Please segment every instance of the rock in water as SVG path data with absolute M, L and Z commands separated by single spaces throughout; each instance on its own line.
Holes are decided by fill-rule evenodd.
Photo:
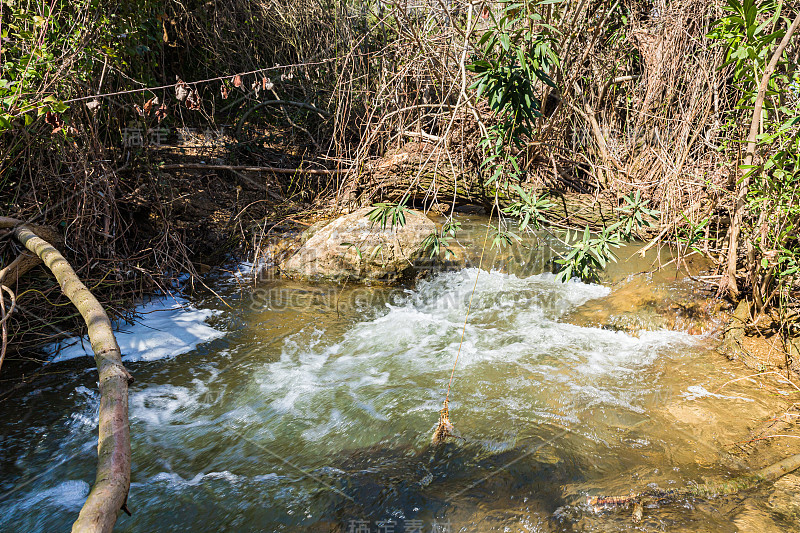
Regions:
M 427 256 L 422 245 L 425 238 L 437 231 L 436 225 L 421 212 L 413 210 L 405 210 L 405 226 L 381 228 L 380 222 L 371 222 L 367 216 L 373 208 L 367 207 L 343 216 L 317 230 L 302 246 L 298 251 L 281 265 L 282 272 L 290 278 L 311 279 L 391 282 L 413 275 L 415 266 L 419 266 L 419 260 Z

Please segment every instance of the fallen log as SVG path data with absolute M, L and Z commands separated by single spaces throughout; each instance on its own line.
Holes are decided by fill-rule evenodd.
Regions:
M 427 209 L 438 203 L 448 205 L 478 204 L 488 208 L 494 200 L 485 191 L 476 172 L 465 172 L 451 165 L 445 154 L 438 157 L 426 151 L 404 151 L 389 156 L 369 167 L 370 172 L 366 175 L 366 182 L 361 184 L 361 194 L 357 201 L 358 205 L 369 205 L 375 202 L 387 201 L 396 202 L 405 197 L 409 200 L 408 205 L 414 205 Z
M 369 166 L 360 193 L 355 200 L 356 205 L 370 205 L 376 202 L 397 202 L 405 198 L 408 204 L 427 210 L 437 203 L 448 206 L 454 203 L 458 205 L 472 204 L 484 207 L 488 212 L 495 201 L 495 192 L 484 186 L 482 177 L 476 170 L 465 170 L 451 164 L 446 154 L 437 152 L 432 148 L 416 143 L 411 143 L 402 150 L 388 156 Z M 553 189 L 546 189 L 552 206 L 544 215 L 557 225 L 582 228 L 588 225 L 593 230 L 601 229 L 617 220 L 618 200 L 601 194 L 567 193 Z M 497 200 L 502 209 L 517 200 L 516 196 L 499 193 Z
M 98 370 L 100 395 L 98 451 L 98 462 L 95 482 L 79 515 L 72 528 L 73 532 L 94 532 L 103 533 L 112 531 L 120 510 L 127 510 L 126 504 L 130 483 L 131 452 L 128 413 L 128 385 L 133 379 L 122 364 L 120 350 L 114 335 L 110 320 L 102 306 L 78 277 L 67 261 L 55 247 L 37 235 L 32 227 L 12 218 L 0 217 L 0 228 L 12 229 L 15 238 L 39 258 L 56 278 L 63 292 L 76 307 L 87 325 L 89 337 Z

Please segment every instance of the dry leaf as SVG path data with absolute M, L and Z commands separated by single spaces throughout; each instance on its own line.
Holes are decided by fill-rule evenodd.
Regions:
M 158 123 L 160 123 L 167 115 L 167 111 L 168 109 L 166 105 L 162 104 L 161 104 L 156 111 L 155 114 Z
M 201 102 L 198 90 L 195 87 L 190 93 L 186 100 L 186 104 L 188 109 L 193 110 L 201 110 Z
M 144 114 L 150 115 L 152 111 L 154 106 L 158 106 L 159 105 L 159 101 L 158 97 L 153 97 L 153 98 L 149 100 L 144 104 L 143 109 Z
M 161 13 L 156 16 L 156 19 L 162 23 L 163 35 L 163 42 L 168 43 L 169 41 L 166 25 L 166 21 L 168 20 L 168 17 L 166 13 Z
M 93 99 L 88 102 L 86 104 L 87 109 L 94 114 L 100 109 L 101 105 L 101 101 L 97 98 Z
M 236 87 L 241 87 L 242 85 L 242 79 L 240 75 L 238 74 L 233 77 L 232 82 L 235 88 Z
M 45 117 L 45 122 L 48 124 L 55 126 L 57 123 L 59 119 L 58 115 L 55 114 L 51 111 L 47 111 Z
M 51 134 L 55 134 L 61 131 L 64 126 L 64 122 L 60 115 L 56 114 L 51 111 L 48 111 L 45 116 L 45 122 L 53 127 Z
M 221 94 L 223 99 L 227 99 L 229 96 L 229 91 L 225 84 L 224 83 L 221 87 Z
M 262 86 L 264 90 L 272 90 L 274 87 L 274 85 L 268 77 L 263 77 L 262 80 Z
M 176 75 L 177 82 L 175 86 L 175 91 L 176 99 L 182 102 L 186 100 L 189 95 L 189 90 L 185 82 L 184 82 Z
M 142 108 L 135 104 L 133 104 L 133 107 L 137 114 L 138 115 L 140 116 L 144 116 L 144 112 Z

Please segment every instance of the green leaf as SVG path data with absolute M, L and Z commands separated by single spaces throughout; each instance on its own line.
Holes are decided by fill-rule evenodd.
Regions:
M 504 33 L 500 35 L 499 40 L 504 50 L 507 51 L 510 49 L 511 44 L 509 35 L 505 33 Z

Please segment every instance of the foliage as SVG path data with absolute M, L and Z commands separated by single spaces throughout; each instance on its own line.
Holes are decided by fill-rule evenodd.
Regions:
M 620 214 L 620 220 L 609 228 L 614 231 L 618 228 L 626 240 L 630 240 L 632 235 L 643 228 L 648 228 L 653 226 L 651 220 L 656 218 L 661 214 L 658 210 L 646 208 L 648 201 L 644 200 L 641 195 L 641 191 L 637 190 L 636 192 L 623 197 L 626 204 L 617 210 Z
M 77 88 L 96 84 L 98 68 L 104 65 L 123 70 L 129 75 L 148 83 L 154 79 L 150 76 L 144 75 L 156 65 L 149 45 L 156 41 L 155 22 L 148 17 L 157 3 L 150 0 L 141 0 L 116 6 L 101 0 L 58 1 L 49 3 L 2 0 L 0 5 L 3 21 L 0 32 L 2 39 L 2 77 L 0 81 L 0 133 L 17 125 L 21 127 L 31 126 L 35 118 L 43 115 L 64 113 L 69 107 L 62 102 L 75 95 Z
M 562 257 L 555 260 L 563 267 L 558 274 L 558 279 L 565 282 L 576 276 L 584 281 L 595 281 L 599 279 L 599 273 L 611 261 L 615 261 L 616 257 L 611 249 L 621 246 L 621 241 L 617 234 L 605 229 L 596 237 L 592 236 L 587 225 L 579 240 L 577 231 L 574 235 L 568 230 L 563 241 L 572 248 Z
M 100 279 L 110 270 L 137 273 L 165 269 L 163 258 L 182 257 L 188 247 L 170 217 L 175 180 L 147 170 L 155 151 L 122 147 L 121 129 L 154 125 L 133 111 L 157 95 L 171 110 L 168 120 L 190 121 L 189 127 L 245 122 L 246 134 L 221 158 L 237 164 L 290 166 L 297 161 L 269 151 L 260 121 L 278 119 L 303 166 L 353 168 L 344 180 L 299 173 L 280 194 L 301 212 L 318 196 L 338 190 L 348 202 L 374 191 L 374 161 L 403 146 L 412 132 L 430 155 L 425 162 L 450 161 L 458 189 L 495 199 L 523 230 L 551 230 L 567 241 L 561 278 L 596 279 L 596 269 L 612 260 L 615 248 L 648 226 L 661 209 L 667 221 L 700 199 L 715 207 L 713 218 L 697 227 L 686 221 L 677 231 L 688 249 L 720 249 L 702 241 L 730 201 L 726 161 L 734 160 L 759 79 L 795 5 L 768 0 L 570 2 L 555 0 L 486 2 L 480 14 L 471 1 L 396 2 L 232 0 L 228 2 L 141 0 L 126 2 L 90 0 L 39 2 L 0 0 L 2 43 L 0 99 L 0 175 L 3 207 L 12 214 L 62 226 L 89 267 L 86 274 Z M 751 181 L 745 239 L 753 245 L 749 277 L 765 288 L 764 302 L 789 293 L 797 271 L 797 97 L 797 43 L 793 43 L 770 81 L 756 166 L 746 170 Z M 538 191 L 550 187 L 618 197 L 634 189 L 609 227 L 574 228 L 566 237 L 546 223 L 551 199 Z M 372 222 L 384 228 L 405 223 L 405 202 L 376 204 L 370 214 Z M 431 254 L 447 256 L 459 226 L 451 220 L 424 243 Z M 200 108 L 189 112 L 170 86 L 178 75 L 199 92 Z M 514 244 L 519 238 L 500 220 L 491 241 L 494 247 Z M 314 105 L 322 114 L 299 107 L 259 105 L 274 98 Z M 97 114 L 75 98 L 91 98 L 98 93 L 123 93 L 102 98 Z M 138 200 L 143 188 L 159 191 L 147 206 Z M 312 161 L 317 143 L 328 157 Z M 81 202 L 64 201 L 79 190 Z M 138 258 L 127 264 L 109 258 Z M 245 121 L 243 111 L 259 107 Z M 712 23 L 726 1 L 721 20 Z
M 499 249 L 519 243 L 521 240 L 520 236 L 504 227 L 502 219 L 495 230 L 491 247 L 492 249 L 497 248 Z
M 514 150 L 523 148 L 526 141 L 531 139 L 535 120 L 541 116 L 541 94 L 543 86 L 556 87 L 550 72 L 559 65 L 559 59 L 554 50 L 559 31 L 545 21 L 536 8 L 556 3 L 561 0 L 541 0 L 537 2 L 506 3 L 497 15 L 490 10 L 491 24 L 478 42 L 479 56 L 466 68 L 476 74 L 475 80 L 471 87 L 475 92 L 476 98 L 485 98 L 498 120 L 488 128 L 481 142 L 482 147 L 488 155 L 484 160 L 483 166 L 487 175 L 486 184 L 505 190 L 509 184 L 521 181 L 522 173 L 519 156 Z
M 537 9 L 561 2 L 557 0 L 547 0 L 539 2 L 505 3 L 497 16 L 490 12 L 491 24 L 477 44 L 481 56 L 467 67 L 477 75 L 472 87 L 477 98 L 485 98 L 498 119 L 487 131 L 481 143 L 488 155 L 482 164 L 487 173 L 486 185 L 514 194 L 519 198 L 504 209 L 504 213 L 518 219 L 520 230 L 539 229 L 546 218 L 546 212 L 553 205 L 545 198 L 520 187 L 523 176 L 520 152 L 531 139 L 535 121 L 541 117 L 541 95 L 548 89 L 558 89 L 550 73 L 562 63 L 555 51 L 560 31 L 548 23 Z M 562 266 L 559 277 L 563 282 L 576 276 L 585 281 L 596 280 L 609 261 L 616 260 L 613 249 L 630 240 L 635 232 L 651 225 L 650 219 L 660 213 L 656 210 L 647 208 L 639 190 L 634 194 L 625 197 L 626 206 L 619 210 L 620 220 L 593 236 L 587 225 L 580 239 L 568 231 L 563 242 L 570 250 L 556 262 Z M 503 228 L 501 222 L 492 241 L 492 247 L 509 246 L 518 241 L 519 236 Z
M 717 40 L 724 41 L 726 48 L 726 61 L 723 67 L 732 65 L 734 78 L 742 92 L 743 98 L 736 108 L 741 109 L 755 101 L 755 94 L 751 89 L 758 86 L 764 67 L 768 61 L 773 44 L 783 37 L 785 29 L 775 29 L 781 17 L 774 0 L 759 1 L 755 0 L 728 0 L 722 9 L 729 14 L 714 22 L 708 37 Z
M 617 210 L 620 215 L 618 221 L 604 229 L 596 235 L 592 235 L 588 226 L 578 240 L 579 232 L 572 233 L 567 231 L 565 238 L 562 242 L 571 248 L 562 258 L 556 259 L 556 263 L 562 266 L 558 276 L 561 281 L 567 281 L 573 277 L 577 277 L 584 281 L 598 281 L 600 272 L 611 262 L 616 262 L 616 256 L 612 250 L 619 247 L 625 242 L 629 242 L 634 238 L 635 234 L 644 228 L 652 226 L 651 218 L 655 218 L 660 213 L 656 210 L 647 208 L 647 202 L 642 199 L 640 192 L 636 191 L 624 197 L 626 205 Z
M 762 133 L 757 136 L 757 151 L 761 158 L 748 168 L 740 167 L 744 172 L 742 179 L 748 179 L 746 229 L 742 237 L 749 247 L 747 268 L 754 300 L 759 311 L 772 304 L 782 306 L 796 278 L 800 261 L 800 248 L 796 237 L 800 221 L 800 207 L 797 200 L 800 182 L 800 104 L 793 75 L 798 67 L 788 52 L 784 54 L 770 78 L 762 115 Z M 774 1 L 727 0 L 726 16 L 717 21 L 710 35 L 725 47 L 728 64 L 733 65 L 734 79 L 739 95 L 730 123 L 749 123 L 764 68 L 771 56 L 776 42 L 783 38 L 789 21 L 782 16 Z
M 533 191 L 527 192 L 518 185 L 514 184 L 510 188 L 517 193 L 519 199 L 511 204 L 502 211 L 505 213 L 520 220 L 520 230 L 525 231 L 529 226 L 533 229 L 540 229 L 542 223 L 546 222 L 546 211 L 554 205 L 543 195 L 539 196 Z
M 684 250 L 690 250 L 696 253 L 703 254 L 706 252 L 698 246 L 705 240 L 705 232 L 708 227 L 711 219 L 707 217 L 697 223 L 693 223 L 689 218 L 683 215 L 684 226 L 679 229 L 677 241 L 683 246 Z
M 471 88 L 475 89 L 477 98 L 485 97 L 493 111 L 502 117 L 497 133 L 510 136 L 502 140 L 510 140 L 520 147 L 523 134 L 531 135 L 531 123 L 540 116 L 541 103 L 538 97 L 537 82 L 542 82 L 555 89 L 555 84 L 550 76 L 550 70 L 560 62 L 553 50 L 553 41 L 558 32 L 554 27 L 543 22 L 543 16 L 534 9 L 538 6 L 555 3 L 547 0 L 538 2 L 510 3 L 501 8 L 499 17 L 490 11 L 493 25 L 487 29 L 477 44 L 483 56 L 469 65 L 467 69 L 478 74 Z
M 373 224 L 378 223 L 383 231 L 385 230 L 388 224 L 390 228 L 402 228 L 405 224 L 405 213 L 407 209 L 405 206 L 405 199 L 398 203 L 387 202 L 374 204 L 373 209 L 368 212 L 368 218 Z
M 443 253 L 446 258 L 455 255 L 449 247 L 451 240 L 455 239 L 457 233 L 461 228 L 461 223 L 455 220 L 451 217 L 443 225 L 440 232 L 433 232 L 424 239 L 422 243 L 422 248 L 423 252 L 428 252 L 431 258 L 439 257 Z

